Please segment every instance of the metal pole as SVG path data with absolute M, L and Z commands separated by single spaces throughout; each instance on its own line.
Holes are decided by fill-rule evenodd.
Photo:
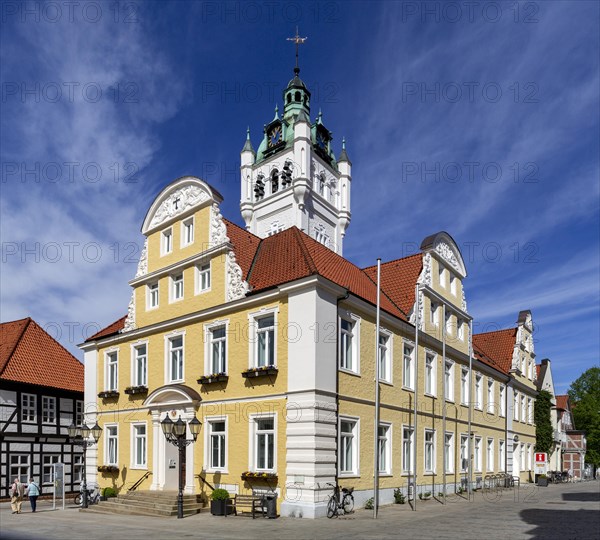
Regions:
M 470 502 L 472 492 L 471 488 L 472 468 L 472 435 L 471 431 L 472 413 L 472 408 L 473 400 L 471 399 L 472 391 L 472 367 L 473 345 L 472 346 L 473 323 L 471 318 L 469 325 L 469 389 L 468 420 L 468 476 L 467 480 L 468 498 Z
M 179 465 L 178 498 L 178 519 L 183 519 L 183 461 L 185 445 L 184 444 L 184 436 L 180 437 L 177 437 L 177 445 L 179 452 Z
M 443 504 L 446 504 L 446 453 L 445 449 L 446 445 L 446 399 L 445 376 L 446 352 L 446 329 L 445 325 L 446 309 L 446 304 L 443 302 L 443 314 L 442 322 L 443 320 L 442 339 L 442 378 L 443 384 L 442 415 L 442 431 L 443 453 L 443 495 L 444 493 Z
M 419 312 L 419 296 L 420 284 L 416 284 L 416 288 L 415 307 L 416 305 L 415 322 L 415 358 L 414 381 L 414 409 L 413 413 L 414 417 L 413 428 L 413 443 L 412 447 L 413 453 L 412 459 L 413 463 L 413 469 L 412 473 L 413 483 L 413 511 L 416 511 L 417 492 L 417 453 L 416 449 L 417 445 L 417 426 L 418 422 L 417 418 L 418 410 L 417 402 L 418 380 L 418 365 L 419 327 L 420 323 Z
M 374 476 L 373 519 L 377 518 L 379 499 L 379 431 L 380 413 L 380 358 L 379 341 L 380 327 L 380 275 L 381 259 L 377 258 L 377 280 L 376 323 L 375 350 L 375 358 L 376 370 L 375 385 L 376 389 L 375 394 L 375 417 L 374 440 Z
M 83 454 L 83 495 L 82 493 L 83 508 L 88 508 L 88 503 L 87 480 L 87 476 L 86 472 L 87 464 L 87 441 L 83 440 L 83 446 L 82 444 Z

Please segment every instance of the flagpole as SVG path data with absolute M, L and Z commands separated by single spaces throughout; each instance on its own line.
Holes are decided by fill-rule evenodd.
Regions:
M 380 324 L 380 281 L 381 259 L 377 258 L 377 282 L 376 305 L 376 321 L 375 344 L 375 416 L 374 439 L 374 485 L 373 508 L 373 518 L 377 519 L 379 500 L 379 435 L 380 405 L 380 353 L 379 346 Z

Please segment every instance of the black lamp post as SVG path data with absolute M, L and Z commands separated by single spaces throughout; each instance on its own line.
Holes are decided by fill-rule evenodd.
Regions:
M 186 423 L 179 417 L 177 421 L 173 422 L 167 415 L 161 423 L 162 430 L 167 440 L 178 448 L 179 453 L 178 476 L 178 519 L 183 518 L 183 460 L 185 448 L 196 440 L 201 428 L 201 422 L 195 417 L 188 423 L 192 437 L 191 439 L 186 439 Z
M 83 451 L 83 495 L 82 500 L 84 509 L 88 507 L 88 498 L 86 472 L 87 464 L 86 458 L 87 448 L 93 445 L 97 444 L 102 432 L 102 428 L 97 423 L 91 428 L 84 424 L 80 426 L 76 426 L 72 423 L 68 428 L 68 435 L 71 443 L 82 447 Z M 89 438 L 91 433 L 92 439 Z

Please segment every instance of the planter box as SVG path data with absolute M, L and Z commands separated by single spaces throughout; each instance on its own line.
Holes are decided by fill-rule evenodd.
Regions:
M 147 394 L 148 390 L 147 386 L 142 385 L 138 386 L 131 386 L 126 388 L 124 392 L 129 395 L 143 394 Z
M 212 515 L 221 516 L 228 515 L 233 513 L 233 505 L 231 499 L 227 500 L 211 500 L 211 504 L 210 507 Z
M 260 368 L 255 368 L 243 371 L 241 376 L 245 378 L 250 378 L 266 376 L 276 376 L 278 373 L 278 369 L 272 365 L 268 367 Z
M 118 473 L 119 471 L 119 467 L 115 466 L 111 466 L 103 465 L 97 467 L 98 472 L 105 473 Z
M 223 374 L 215 374 L 204 376 L 202 376 L 196 380 L 200 384 L 205 384 L 220 383 L 227 382 L 229 378 L 228 374 L 221 373 Z
M 548 478 L 538 478 L 537 481 L 537 486 L 542 487 L 547 487 L 548 485 Z
M 262 473 L 244 472 L 241 476 L 242 480 L 251 481 L 261 481 L 259 480 L 268 481 L 277 481 L 278 475 L 274 473 Z
M 114 390 L 111 390 L 107 391 L 99 392 L 98 397 L 103 399 L 118 398 L 120 394 L 118 391 Z

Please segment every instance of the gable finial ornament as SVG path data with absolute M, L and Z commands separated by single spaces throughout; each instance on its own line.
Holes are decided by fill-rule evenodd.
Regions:
M 447 243 L 443 242 L 439 242 L 436 246 L 435 250 L 438 255 L 452 266 L 456 271 L 460 272 L 460 265 L 456 256 L 452 249 Z
M 431 255 L 428 251 L 423 257 L 423 267 L 421 273 L 418 278 L 417 283 L 418 283 L 430 286 L 432 285 L 432 272 Z
M 211 210 L 210 237 L 210 243 L 211 247 L 214 247 L 230 241 L 227 235 L 227 229 L 218 205 L 217 203 L 213 203 Z
M 136 272 L 135 277 L 136 278 L 140 277 L 148 273 L 147 248 L 147 242 L 148 244 L 147 238 L 145 238 L 144 245 L 142 249 Z
M 209 199 L 209 194 L 197 186 L 193 185 L 186 185 L 170 194 L 160 205 L 156 211 L 150 223 L 150 228 L 162 223 Z
M 126 319 L 124 323 L 124 328 L 119 332 L 123 333 L 131 331 L 136 328 L 135 319 L 135 290 L 132 290 L 132 295 L 128 307 L 128 311 Z
M 226 298 L 228 302 L 236 300 L 245 297 L 245 296 L 249 290 L 249 285 L 243 278 L 243 273 L 239 265 L 236 260 L 235 254 L 233 250 L 229 250 L 226 257 L 226 265 L 227 285 Z

